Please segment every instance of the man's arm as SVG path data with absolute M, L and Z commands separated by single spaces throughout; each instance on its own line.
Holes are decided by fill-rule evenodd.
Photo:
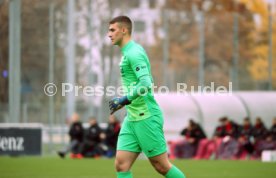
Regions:
M 132 56 L 127 56 L 128 59 L 131 67 L 136 76 L 138 80 L 138 82 L 130 92 L 125 96 L 112 99 L 109 103 L 109 107 L 111 112 L 110 114 L 112 114 L 126 105 L 130 104 L 130 103 L 138 97 L 145 94 L 150 90 L 152 83 L 150 75 L 151 75 L 147 66 L 146 60 L 147 60 L 145 55 L 141 52 L 137 52 L 137 53 L 130 55 Z
M 147 58 L 146 59 L 146 54 L 139 51 L 128 58 L 130 65 L 138 80 L 138 82 L 131 92 L 127 94 L 127 98 L 131 101 L 135 100 L 138 97 L 145 94 L 151 89 L 152 85 L 151 75 L 146 62 Z
M 144 75 L 139 78 L 139 82 L 138 83 L 133 89 L 130 93 L 127 94 L 127 97 L 130 102 L 134 100 L 138 97 L 147 93 L 151 88 L 152 84 L 151 79 L 149 75 Z
M 130 103 L 138 97 L 145 94 L 150 90 L 152 83 L 151 84 L 151 79 L 148 74 L 147 75 L 141 76 L 138 83 L 131 92 L 126 95 L 127 96 L 113 98 L 109 103 L 109 107 L 111 112 L 109 113 L 112 114 L 126 105 L 130 104 Z

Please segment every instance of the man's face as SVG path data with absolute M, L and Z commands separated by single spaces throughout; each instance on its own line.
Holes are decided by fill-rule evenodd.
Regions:
M 261 120 L 260 119 L 256 119 L 256 124 L 261 124 Z
M 96 119 L 91 119 L 90 121 L 90 125 L 92 125 L 92 126 L 97 124 L 97 123 Z
M 79 115 L 75 113 L 72 115 L 71 121 L 74 123 L 79 121 L 80 119 L 79 120 Z
M 220 122 L 221 126 L 225 126 L 227 124 L 227 120 L 221 120 Z
M 109 27 L 108 37 L 110 38 L 113 45 L 119 45 L 121 42 L 125 32 L 124 29 L 125 28 L 122 28 L 120 24 L 116 23 L 112 24 L 110 24 Z
M 110 124 L 115 123 L 116 120 L 115 119 L 114 115 L 111 115 L 109 118 L 109 123 L 112 123 Z
M 244 120 L 244 125 L 246 126 L 250 125 L 250 122 L 248 120 Z

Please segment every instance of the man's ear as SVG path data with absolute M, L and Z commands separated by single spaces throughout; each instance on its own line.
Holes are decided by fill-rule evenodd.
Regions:
M 123 34 L 126 34 L 127 32 L 127 30 L 124 26 L 122 29 Z

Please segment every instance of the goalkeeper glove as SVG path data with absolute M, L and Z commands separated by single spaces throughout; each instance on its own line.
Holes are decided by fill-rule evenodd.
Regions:
M 127 96 L 122 96 L 124 97 L 118 97 L 114 98 L 110 101 L 109 102 L 110 113 L 112 116 L 112 114 L 126 105 L 130 104 L 131 103 L 128 99 Z

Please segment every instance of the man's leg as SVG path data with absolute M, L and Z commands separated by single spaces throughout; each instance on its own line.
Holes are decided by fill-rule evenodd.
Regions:
M 210 141 L 207 139 L 201 139 L 199 142 L 199 144 L 196 152 L 195 159 L 203 159 L 205 154 L 206 154 L 207 147 L 208 145 L 211 141 Z
M 133 132 L 132 128 L 134 123 L 128 121 L 126 117 L 121 128 L 120 133 L 118 139 L 116 156 L 115 161 L 115 166 L 117 173 L 117 178 L 132 178 L 132 175 L 130 171 L 132 165 L 140 153 L 141 149 Z
M 138 121 L 136 123 L 135 127 L 134 127 L 137 139 L 142 150 L 149 159 L 154 168 L 161 174 L 165 176 L 167 178 L 185 178 L 184 174 L 177 168 L 170 163 L 168 158 L 166 142 L 164 135 L 163 128 L 163 116 L 161 115 L 156 115 L 144 120 Z
M 117 172 L 117 178 L 132 178 L 132 175 L 130 171 L 131 166 L 132 166 L 139 154 L 139 153 L 118 150 L 116 153 L 115 163 L 115 167 Z
M 175 166 L 170 163 L 168 157 L 167 153 L 163 153 L 163 154 L 157 156 L 151 157 L 149 159 L 151 163 L 156 170 L 158 172 L 163 175 L 167 178 L 185 178 L 185 175 Z
M 58 150 L 58 155 L 62 158 L 64 158 L 68 152 L 73 151 L 73 149 L 77 146 L 79 142 L 77 140 L 73 140 L 69 143 L 70 144 L 66 146 L 63 150 L 59 151 Z

